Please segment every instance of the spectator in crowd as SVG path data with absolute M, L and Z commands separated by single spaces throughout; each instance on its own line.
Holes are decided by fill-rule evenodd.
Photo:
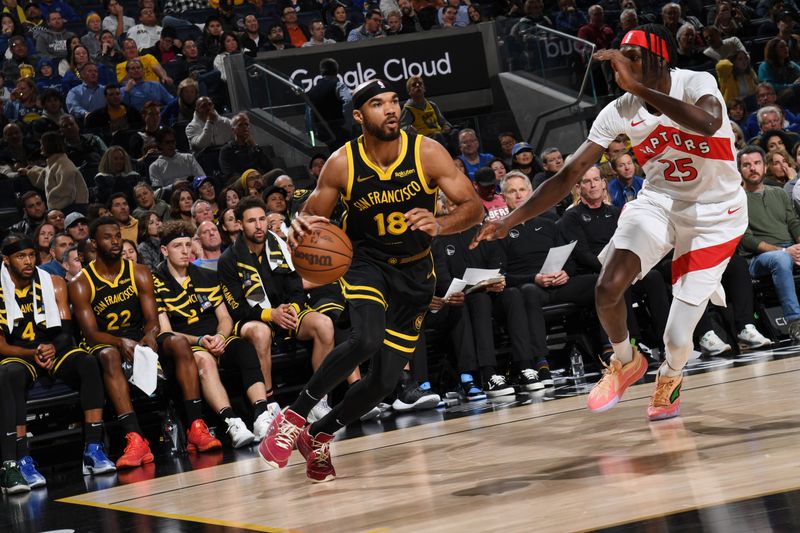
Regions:
M 639 25 L 639 21 L 637 12 L 635 8 L 623 8 L 619 16 L 619 21 L 618 30 L 614 39 L 611 44 L 611 48 L 616 49 L 620 48 L 622 40 L 627 33 L 629 31 L 635 28 Z
M 505 164 L 506 168 L 509 169 L 513 166 L 513 149 L 517 142 L 516 136 L 510 132 L 503 132 L 498 135 L 498 143 L 500 147 L 500 156 Z
M 81 38 L 81 44 L 88 50 L 89 57 L 96 62 L 101 54 L 102 46 L 101 35 L 102 37 L 102 19 L 97 13 L 92 12 L 87 15 L 86 20 L 87 31 Z
M 201 55 L 197 45 L 194 40 L 189 39 L 183 43 L 182 50 L 183 57 L 179 61 L 180 72 L 177 77 L 178 81 L 191 77 L 196 80 L 199 86 L 201 94 L 215 95 L 220 94 L 225 90 L 223 85 L 220 82 L 221 73 L 213 68 L 213 58 Z
M 122 102 L 141 111 L 145 103 L 153 101 L 162 105 L 168 105 L 175 99 L 164 87 L 162 84 L 144 80 L 144 71 L 142 63 L 139 59 L 131 59 L 127 61 L 126 70 L 128 79 L 122 90 Z
M 401 15 L 401 23 L 404 32 L 419 32 L 423 31 L 423 28 L 418 17 L 416 12 L 413 7 L 411 0 L 398 0 L 397 7 Z
M 236 187 L 229 185 L 220 192 L 218 196 L 218 203 L 220 211 L 230 208 L 234 208 L 238 203 L 240 196 L 238 191 Z
M 159 25 L 153 8 L 149 7 L 141 7 L 139 13 L 139 23 L 128 29 L 126 33 L 127 37 L 135 41 L 138 49 L 143 50 L 154 46 L 158 44 L 163 27 Z
M 635 175 L 636 169 L 631 155 L 624 151 L 609 162 L 617 177 L 608 183 L 608 196 L 614 206 L 622 209 L 626 203 L 636 198 L 644 183 L 644 178 Z
M 172 125 L 177 122 L 192 121 L 195 115 L 195 110 L 200 94 L 198 83 L 193 78 L 189 77 L 184 79 L 179 83 L 177 91 L 177 96 L 174 101 L 163 109 L 162 116 L 162 122 L 168 125 Z
M 63 20 L 70 22 L 77 22 L 81 19 L 69 4 L 62 0 L 40 0 L 39 5 L 43 18 L 48 18 L 50 13 L 57 12 L 62 16 Z
M 554 22 L 555 29 L 571 35 L 576 35 L 580 27 L 585 25 L 588 21 L 586 14 L 576 8 L 575 0 L 558 0 L 560 11 L 556 14 Z
M 695 31 L 694 36 L 696 38 L 698 32 L 702 31 L 703 25 L 696 17 L 692 16 L 684 17 L 682 11 L 681 5 L 677 3 L 668 3 L 662 6 L 661 12 L 662 24 L 673 33 L 677 41 L 678 37 L 678 30 L 687 23 L 691 25 Z
M 784 116 L 784 111 L 778 106 L 766 106 L 759 109 L 756 114 L 759 130 L 759 135 L 749 140 L 747 144 L 756 144 L 760 145 L 768 140 L 774 131 L 782 139 L 787 139 L 784 146 L 794 146 L 794 143 L 798 141 L 798 136 L 796 133 L 787 131 L 783 127 L 787 125 Z M 762 148 L 768 148 L 762 145 Z
M 0 143 L 0 172 L 10 177 L 16 176 L 18 172 L 18 168 L 32 164 L 41 161 L 41 155 L 37 146 L 25 139 L 21 127 L 16 123 L 9 123 L 3 129 L 3 137 Z
M 787 109 L 777 104 L 777 94 L 773 86 L 767 82 L 760 82 L 756 87 L 756 102 L 759 109 L 749 114 L 743 126 L 746 139 L 750 139 L 760 134 L 761 130 L 758 117 L 760 109 L 770 106 L 775 106 L 781 111 L 782 117 L 779 127 L 794 130 L 798 129 L 798 118 Z
M 223 82 L 227 82 L 227 77 L 224 65 L 224 58 L 232 54 L 241 52 L 238 37 L 233 33 L 224 33 L 222 37 L 223 47 L 222 51 L 214 58 L 213 64 L 215 69 L 220 72 L 220 77 Z
M 745 46 L 738 37 L 730 37 L 723 39 L 721 32 L 716 26 L 709 26 L 704 29 L 703 33 L 704 39 L 708 46 L 703 53 L 712 60 L 717 61 L 733 57 L 738 52 L 742 52 L 747 53 Z
M 335 2 L 331 11 L 332 14 L 325 32 L 325 37 L 338 42 L 344 42 L 348 40 L 348 36 L 354 28 L 353 24 L 348 18 L 346 7 L 342 3 Z
M 310 23 L 308 28 L 309 38 L 306 42 L 301 45 L 303 47 L 308 47 L 329 44 L 335 44 L 336 41 L 325 37 L 325 28 L 324 23 L 320 20 L 315 20 Z
M 224 249 L 232 245 L 232 243 L 236 241 L 241 230 L 241 225 L 236 219 L 233 208 L 224 208 L 220 216 L 219 228 Z
M 121 84 L 131 79 L 128 70 L 128 62 L 135 59 L 138 60 L 142 68 L 141 80 L 155 82 L 160 82 L 167 85 L 172 85 L 173 81 L 167 74 L 163 67 L 159 64 L 155 57 L 149 54 L 140 55 L 135 41 L 131 39 L 124 39 L 122 47 L 124 61 L 119 62 L 115 67 L 116 71 L 117 81 Z
M 400 11 L 394 10 L 385 15 L 386 24 L 385 31 L 388 36 L 401 35 L 415 32 L 413 27 L 403 27 L 403 20 Z
M 192 190 L 197 198 L 208 203 L 211 209 L 213 220 L 216 222 L 219 212 L 219 206 L 217 202 L 217 197 L 213 179 L 207 176 L 196 176 L 192 181 Z
M 188 222 L 194 223 L 191 211 L 194 203 L 194 198 L 191 191 L 187 189 L 177 189 L 171 194 L 170 207 L 170 213 L 169 220 L 182 220 Z
M 310 37 L 308 30 L 298 23 L 298 17 L 297 12 L 292 6 L 283 6 L 281 9 L 281 17 L 283 33 L 286 39 L 293 47 L 298 48 L 308 41 Z
M 218 114 L 215 109 L 212 99 L 208 97 L 200 97 L 197 101 L 193 119 L 186 127 L 186 133 L 191 149 L 195 153 L 208 148 L 220 148 L 234 138 L 231 120 Z
M 678 56 L 676 61 L 679 68 L 694 70 L 707 70 L 712 64 L 710 60 L 697 45 L 697 35 L 694 26 L 689 23 L 685 23 L 678 29 L 676 38 L 678 46 L 677 50 Z
M 104 203 L 108 202 L 112 194 L 120 192 L 125 194 L 129 199 L 134 197 L 134 186 L 142 180 L 140 174 L 133 170 L 130 158 L 123 147 L 115 145 L 110 147 L 103 153 L 98 166 L 98 172 L 94 180 L 96 188 L 96 196 L 97 200 Z
M 65 219 L 65 230 L 73 239 L 77 244 L 87 239 L 89 233 L 88 220 L 84 215 L 78 212 L 74 212 L 67 215 Z
M 85 65 L 93 63 L 87 48 L 80 44 L 72 48 L 70 52 L 69 68 L 64 73 L 61 85 L 62 92 L 66 94 L 74 87 L 79 86 L 84 79 L 81 70 Z M 111 82 L 115 82 L 116 80 L 112 70 L 107 69 L 107 67 L 100 62 L 96 67 L 98 71 L 97 76 L 98 83 L 104 86 Z
M 287 194 L 286 190 L 273 184 L 265 189 L 262 196 L 267 209 L 267 213 L 270 214 L 276 213 L 286 217 L 288 208 L 287 199 Z
M 524 4 L 524 15 L 512 26 L 509 34 L 515 42 L 515 45 L 521 49 L 525 49 L 525 43 L 533 38 L 537 26 L 542 26 L 550 28 L 554 27 L 552 20 L 544 13 L 544 4 L 543 0 L 526 0 Z
M 39 225 L 45 222 L 45 218 L 47 207 L 40 193 L 36 191 L 26 191 L 20 198 L 19 202 L 23 212 L 22 219 L 10 226 L 9 231 L 30 237 L 32 237 L 35 230 Z
M 783 147 L 766 152 L 765 173 L 764 185 L 783 188 L 791 198 L 793 189 L 787 185 L 797 178 L 796 162 Z
M 564 158 L 559 149 L 555 147 L 544 148 L 541 154 L 541 160 L 543 164 L 543 170 L 533 176 L 532 182 L 532 186 L 534 190 L 545 181 L 555 175 L 564 165 Z
M 42 270 L 59 277 L 64 278 L 66 274 L 66 271 L 62 264 L 61 258 L 68 249 L 75 245 L 75 242 L 69 234 L 60 233 L 53 236 L 50 242 L 49 251 L 49 256 L 48 261 L 41 264 Z
M 137 250 L 140 263 L 146 265 L 153 273 L 164 258 L 161 251 L 159 236 L 159 230 L 162 225 L 162 220 L 154 211 L 146 211 L 140 216 L 136 217 L 138 226 L 137 246 Z
M 37 226 L 33 232 L 32 239 L 36 247 L 36 264 L 40 265 L 48 263 L 51 259 L 50 252 L 50 244 L 56 234 L 54 225 L 48 222 L 44 222 Z
M 764 185 L 765 171 L 765 153 L 760 147 L 748 147 L 738 153 L 738 165 L 744 181 L 744 187 L 747 194 L 749 224 L 741 242 L 741 249 L 744 254 L 752 257 L 749 269 L 753 278 L 771 276 L 793 341 L 800 341 L 800 307 L 792 272 L 795 265 L 800 263 L 800 222 L 789 198 L 781 189 Z
M 67 59 L 69 50 L 67 43 L 74 35 L 73 33 L 64 29 L 64 20 L 59 12 L 53 10 L 47 17 L 47 29 L 37 32 L 35 39 L 37 52 L 41 57 L 48 57 L 55 60 Z
M 210 14 L 207 18 L 204 26 L 200 44 L 201 53 L 210 58 L 214 57 L 222 51 L 222 37 L 223 31 L 222 22 L 218 14 Z
M 87 164 L 98 165 L 107 148 L 104 142 L 99 136 L 92 134 L 81 134 L 77 123 L 75 119 L 72 115 L 64 115 L 59 122 L 59 131 L 65 144 L 68 157 L 76 166 L 83 166 Z
M 495 173 L 489 166 L 480 168 L 475 172 L 474 181 L 476 190 L 486 212 L 486 217 L 490 220 L 498 219 L 508 214 L 509 210 L 503 197 L 496 193 L 497 187 L 497 182 L 495 178 Z
M 95 58 L 98 64 L 102 64 L 110 74 L 109 81 L 111 81 L 111 75 L 116 79 L 117 65 L 127 60 L 112 33 L 107 30 L 102 30 L 100 38 L 101 46 L 99 55 Z M 114 81 L 119 81 L 115 79 Z
M 403 105 L 400 119 L 401 125 L 408 131 L 412 131 L 418 134 L 433 138 L 447 148 L 448 144 L 448 136 L 452 130 L 452 126 L 442 114 L 437 104 L 425 97 L 425 84 L 420 76 L 410 76 L 406 82 L 406 88 L 409 98 Z
M 124 193 L 113 193 L 109 198 L 107 205 L 110 214 L 119 224 L 123 239 L 132 241 L 135 249 L 137 242 L 139 230 L 138 225 L 138 220 L 130 215 L 129 205 L 126 197 Z
M 467 176 L 472 179 L 476 170 L 481 167 L 488 165 L 495 155 L 488 153 L 479 152 L 480 144 L 474 129 L 469 128 L 465 128 L 460 131 L 458 136 L 460 153 L 459 157 L 465 166 Z
M 108 138 L 117 131 L 132 130 L 138 130 L 144 126 L 144 121 L 139 110 L 122 102 L 122 95 L 119 85 L 111 84 L 103 88 L 103 94 L 105 101 L 105 106 L 86 115 L 85 127 L 97 131 L 104 131 Z
M 47 211 L 46 217 L 46 221 L 54 226 L 55 230 L 58 232 L 65 232 L 65 216 L 63 212 L 57 209 L 51 209 Z
M 117 38 L 121 37 L 131 28 L 135 25 L 135 20 L 124 15 L 124 9 L 122 3 L 117 0 L 104 0 L 103 5 L 108 15 L 103 19 L 102 26 L 103 30 L 109 30 Z
M 480 24 L 478 23 L 484 22 L 483 15 L 481 11 L 480 7 L 477 3 L 475 4 L 470 4 L 467 8 L 469 23 L 471 25 Z
M 222 174 L 228 179 L 239 176 L 246 170 L 252 168 L 262 174 L 272 169 L 273 164 L 262 148 L 257 145 L 252 134 L 249 117 L 244 113 L 239 113 L 230 121 L 233 129 L 233 139 L 223 146 L 219 155 L 219 164 Z M 205 175 L 204 171 L 193 175 Z
M 267 36 L 260 31 L 260 25 L 256 16 L 252 14 L 248 14 L 244 19 L 244 32 L 241 38 L 241 47 L 244 53 L 252 57 L 256 57 L 257 53 L 262 50 L 267 40 Z
M 452 23 L 452 27 L 466 27 L 469 23 L 468 9 L 466 5 L 462 5 L 460 0 L 445 0 L 444 6 L 437 11 L 437 21 L 440 26 L 445 26 L 446 11 L 450 8 L 454 8 L 455 11 Z
M 151 55 L 163 66 L 178 59 L 181 53 L 181 49 L 175 45 L 176 32 L 174 28 L 170 27 L 164 27 L 160 32 L 157 43 L 141 51 L 143 55 Z
M 782 130 L 769 130 L 764 132 L 756 142 L 750 143 L 760 146 L 768 152 L 772 152 L 776 150 L 787 150 L 798 142 L 800 142 L 800 135 Z
M 16 121 L 21 123 L 27 128 L 34 122 L 42 118 L 43 109 L 41 108 L 38 96 L 38 91 L 32 78 L 24 77 L 18 80 L 12 93 L 11 98 L 5 105 L 3 111 L 3 115 L 9 122 Z
M 287 41 L 281 25 L 276 23 L 269 26 L 267 30 L 267 41 L 264 46 L 264 51 L 271 51 L 282 50 L 295 47 L 291 43 Z
M 442 11 L 440 23 L 435 26 L 434 25 L 434 29 L 451 29 L 456 28 L 457 16 L 459 11 L 457 7 L 450 5 L 445 5 L 442 9 Z
M 376 38 L 385 37 L 385 32 L 382 26 L 383 18 L 379 9 L 372 9 L 366 13 L 364 23 L 360 26 L 351 30 L 347 37 L 347 41 L 350 42 L 373 39 Z
M 542 170 L 541 165 L 537 162 L 531 145 L 525 142 L 521 142 L 514 145 L 512 152 L 512 169 L 520 171 L 530 178 Z
M 211 221 L 204 221 L 197 225 L 197 229 L 195 235 L 200 245 L 201 254 L 193 261 L 194 265 L 208 270 L 217 271 L 218 263 L 221 256 L 222 238 L 218 227 Z
M 65 144 L 60 134 L 53 132 L 46 132 L 41 139 L 41 152 L 47 158 L 46 167 L 31 167 L 20 169 L 20 173 L 27 176 L 34 186 L 45 191 L 48 207 L 59 209 L 66 213 L 85 210 L 88 203 L 88 191 L 85 180 L 72 161 L 67 157 Z
M 33 123 L 33 130 L 36 135 L 49 131 L 57 131 L 60 118 L 68 114 L 64 111 L 63 104 L 63 98 L 60 92 L 57 88 L 50 88 L 42 92 L 40 98 L 43 109 L 41 119 Z
M 777 24 L 778 30 L 777 37 L 786 42 L 789 49 L 789 56 L 792 61 L 796 61 L 800 60 L 800 36 L 795 33 L 796 28 L 795 24 L 794 15 L 787 11 L 782 14 Z
M 133 210 L 133 215 L 138 218 L 142 217 L 148 211 L 156 213 L 160 220 L 164 221 L 169 218 L 170 205 L 161 198 L 156 199 L 152 186 L 145 181 L 140 181 L 135 185 L 133 191 L 135 200 L 137 207 Z
M 82 270 L 83 266 L 80 260 L 80 255 L 76 244 L 65 251 L 61 258 L 61 265 L 65 272 L 65 280 L 68 282 L 75 278 Z
M 88 113 L 105 108 L 107 104 L 105 94 L 105 87 L 98 84 L 98 69 L 97 65 L 90 63 L 85 63 L 81 68 L 80 72 L 82 83 L 70 89 L 67 95 L 67 109 L 69 113 L 82 120 L 85 118 Z
M 495 173 L 495 179 L 499 188 L 500 183 L 509 170 L 501 158 L 496 157 L 491 161 L 489 165 Z
M 595 44 L 597 50 L 601 50 L 610 48 L 614 37 L 614 32 L 612 28 L 604 22 L 604 11 L 602 5 L 596 4 L 589 7 L 588 12 L 588 23 L 580 27 L 577 34 L 578 37 Z
M 25 7 L 25 20 L 23 24 L 26 28 L 29 34 L 33 36 L 46 29 L 45 20 L 42 16 L 42 12 L 38 3 L 30 2 Z
M 36 74 L 35 78 L 37 88 L 40 93 L 48 89 L 54 89 L 60 91 L 62 83 L 62 78 L 57 72 L 52 59 L 48 57 L 41 57 L 36 64 Z
M 755 94 L 758 79 L 750 64 L 749 54 L 745 51 L 735 51 L 730 56 L 718 61 L 716 65 L 716 70 L 721 92 L 726 103 L 738 98 L 743 99 Z
M 334 150 L 343 145 L 351 139 L 352 107 L 352 95 L 348 87 L 339 77 L 339 69 L 338 64 L 333 58 L 322 58 L 319 68 L 321 76 L 307 93 L 309 99 L 327 124 L 333 134 L 332 138 L 323 124 L 314 114 L 312 118 L 318 137 Z
M 28 44 L 24 36 L 18 35 L 10 38 L 8 42 L 11 53 L 11 57 L 6 59 L 3 64 L 3 70 L 6 84 L 11 85 L 16 84 L 18 79 L 27 77 L 31 77 L 35 76 L 34 67 L 39 57 L 30 55 Z
M 169 187 L 177 181 L 206 174 L 192 154 L 176 152 L 176 137 L 174 131 L 170 128 L 159 129 L 155 136 L 160 156 L 149 166 L 149 176 L 152 183 L 155 187 Z
M 789 49 L 787 43 L 778 37 L 775 37 L 766 44 L 764 51 L 764 60 L 759 67 L 758 76 L 761 81 L 771 83 L 773 87 L 782 101 L 793 102 L 796 97 L 798 84 L 800 80 L 800 65 L 790 60 L 789 55 Z

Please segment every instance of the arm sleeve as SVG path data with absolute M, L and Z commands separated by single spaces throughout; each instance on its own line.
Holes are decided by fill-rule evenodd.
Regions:
M 787 225 L 794 242 L 798 242 L 798 237 L 800 237 L 800 221 L 794 209 L 792 200 L 785 194 L 780 195 L 781 200 L 784 204 L 787 220 Z
M 234 322 L 243 321 L 260 320 L 261 308 L 257 306 L 252 308 L 247 302 L 242 289 L 241 282 L 235 270 L 235 257 L 231 254 L 227 255 L 223 255 L 218 264 L 218 276 L 223 295 L 228 310 Z
M 713 75 L 707 72 L 693 72 L 689 82 L 686 85 L 686 92 L 692 103 L 696 103 L 700 98 L 706 95 L 718 95 L 719 91 L 718 92 L 717 82 Z
M 160 166 L 157 164 L 159 160 L 157 160 L 150 164 L 149 171 L 149 176 L 152 186 L 156 188 L 161 187 L 163 182 L 163 178 Z
M 197 176 L 202 176 L 206 175 L 206 173 L 194 156 L 192 156 L 192 165 L 194 174 L 192 175 Z
M 77 114 L 82 116 L 87 114 L 89 112 L 81 106 L 78 98 L 77 89 L 81 86 L 76 86 L 67 93 L 66 102 L 67 109 L 69 113 L 73 114 Z

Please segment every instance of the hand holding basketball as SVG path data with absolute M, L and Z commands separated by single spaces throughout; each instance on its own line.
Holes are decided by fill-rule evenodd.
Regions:
M 307 233 L 311 230 L 311 226 L 316 223 L 329 223 L 329 220 L 325 217 L 298 213 L 292 221 L 287 237 L 287 241 L 291 249 L 295 248 Z
M 302 278 L 311 282 L 321 284 L 331 283 L 342 277 L 348 270 L 352 260 L 353 250 L 352 245 L 347 235 L 339 228 L 331 224 L 322 217 L 307 217 L 303 224 L 302 233 L 298 232 L 294 236 L 295 245 L 292 249 L 292 260 L 295 268 Z M 308 223 L 310 218 L 319 219 L 314 222 Z M 293 221 L 292 230 L 296 230 Z

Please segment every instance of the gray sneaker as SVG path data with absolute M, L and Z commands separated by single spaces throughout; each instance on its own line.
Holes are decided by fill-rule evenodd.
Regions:
M 789 335 L 791 340 L 796 343 L 800 343 L 800 319 L 796 319 L 789 323 Z

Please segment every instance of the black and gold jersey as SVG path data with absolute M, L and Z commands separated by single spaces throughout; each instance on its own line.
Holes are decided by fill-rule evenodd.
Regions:
M 404 214 L 414 208 L 423 208 L 435 213 L 438 193 L 438 187 L 431 188 L 424 174 L 420 157 L 420 146 L 423 137 L 401 131 L 400 139 L 401 147 L 398 159 L 384 171 L 369 159 L 366 153 L 363 136 L 346 144 L 349 172 L 346 192 L 341 193 L 341 199 L 346 208 L 341 224 L 356 248 L 365 247 L 399 259 L 420 254 L 430 247 L 432 238 L 424 232 L 411 230 L 406 223 Z
M 120 271 L 112 282 L 101 277 L 96 270 L 94 261 L 82 270 L 91 285 L 91 306 L 96 318 L 98 329 L 115 336 L 138 340 L 143 336 L 144 322 L 144 317 L 139 300 L 138 291 L 134 277 L 134 262 L 127 260 L 121 260 Z
M 215 272 L 190 264 L 188 268 L 188 277 L 180 284 L 169 271 L 165 261 L 153 273 L 155 294 L 159 313 L 163 312 L 168 315 L 173 331 L 195 336 L 212 335 L 216 333 L 218 322 L 215 312 L 216 307 L 223 303 L 222 291 Z
M 13 331 L 10 332 L 5 305 L 0 305 L 0 326 L 8 344 L 28 349 L 35 348 L 40 344 L 53 342 L 47 332 L 46 324 L 36 324 L 35 317 L 34 304 L 39 313 L 44 313 L 43 302 L 41 292 L 41 286 L 36 279 L 31 284 L 23 289 L 16 289 L 14 296 L 23 316 L 14 323 Z M 5 302 L 6 296 L 0 287 L 0 302 Z M 34 291 L 36 297 L 34 303 Z M 35 292 L 33 289 L 35 283 Z

